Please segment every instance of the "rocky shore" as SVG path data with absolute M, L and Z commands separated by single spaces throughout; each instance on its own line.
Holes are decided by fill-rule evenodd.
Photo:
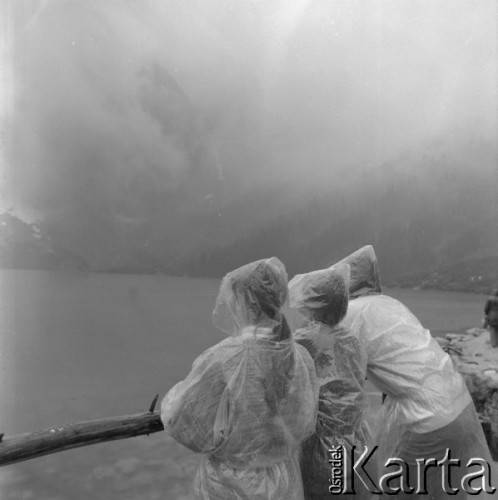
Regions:
M 494 461 L 498 460 L 498 348 L 492 348 L 490 342 L 490 336 L 487 330 L 479 328 L 473 328 L 464 333 L 448 333 L 444 338 L 437 338 L 444 350 L 448 352 L 458 370 L 464 378 L 473 400 L 482 423 Z

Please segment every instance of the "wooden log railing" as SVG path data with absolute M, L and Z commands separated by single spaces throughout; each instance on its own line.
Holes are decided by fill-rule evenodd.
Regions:
M 98 443 L 128 438 L 143 435 L 147 435 L 164 430 L 159 413 L 154 410 L 159 395 L 156 395 L 148 411 L 129 415 L 92 420 L 68 424 L 35 432 L 4 438 L 4 434 L 0 434 L 0 466 L 3 466 L 35 458 L 49 454 Z

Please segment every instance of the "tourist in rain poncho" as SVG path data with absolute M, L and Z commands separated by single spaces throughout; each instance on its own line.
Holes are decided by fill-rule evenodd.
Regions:
M 457 495 L 447 495 L 442 488 L 441 467 L 428 467 L 427 472 L 427 498 L 434 500 L 444 498 L 474 498 L 461 490 L 462 475 L 479 470 L 479 466 L 467 470 L 465 466 L 470 458 L 478 457 L 491 462 L 489 450 L 474 406 L 464 381 L 455 368 L 451 359 L 411 312 L 399 301 L 382 294 L 377 262 L 373 247 L 366 246 L 340 261 L 351 265 L 350 298 L 348 312 L 343 324 L 359 335 L 367 352 L 367 378 L 382 392 L 387 395 L 383 408 L 382 429 L 375 443 L 380 446 L 381 474 L 393 472 L 393 468 L 384 467 L 386 457 L 397 457 L 405 461 L 410 469 L 409 486 L 416 487 L 417 470 L 416 459 L 444 459 L 447 448 L 451 450 L 451 458 L 460 459 L 462 467 L 452 467 L 451 487 L 461 489 Z M 414 496 L 400 492 L 395 498 L 409 498 Z M 479 487 L 483 481 L 477 480 L 472 486 Z M 391 481 L 388 486 L 393 489 L 395 482 Z
M 307 500 L 331 499 L 331 491 L 335 492 L 334 497 L 347 498 L 352 496 L 337 494 L 342 489 L 331 483 L 330 450 L 342 445 L 345 455 L 352 453 L 352 446 L 356 447 L 354 455 L 356 461 L 369 443 L 369 435 L 363 419 L 363 411 L 366 405 L 366 395 L 363 388 L 366 371 L 366 355 L 356 333 L 339 324 L 346 314 L 348 305 L 349 265 L 342 265 L 332 269 L 322 270 L 295 276 L 289 284 L 290 306 L 301 314 L 305 322 L 305 326 L 295 332 L 295 339 L 309 351 L 314 360 L 319 384 L 319 402 L 316 433 L 303 444 L 301 464 L 305 496 Z M 370 494 L 362 484 L 356 486 L 356 498 L 369 498 Z M 351 480 L 351 476 L 346 476 L 344 483 Z
M 487 300 L 485 306 L 484 310 L 485 316 L 484 326 L 487 327 L 490 333 L 490 341 L 492 347 L 498 347 L 498 289 L 495 289 Z
M 214 324 L 230 336 L 201 354 L 195 361 L 187 378 L 172 388 L 162 402 L 161 417 L 166 429 L 177 441 L 193 450 L 207 455 L 200 465 L 194 480 L 195 497 L 203 499 L 230 500 L 244 499 L 259 500 L 303 499 L 303 494 L 298 455 L 300 444 L 315 430 L 318 390 L 313 362 L 308 352 L 293 341 L 289 327 L 281 311 L 287 296 L 287 275 L 283 265 L 276 257 L 251 263 L 228 274 L 222 281 L 213 316 Z

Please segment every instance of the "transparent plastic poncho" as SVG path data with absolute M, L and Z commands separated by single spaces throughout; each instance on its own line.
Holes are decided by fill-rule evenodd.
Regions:
M 214 323 L 230 336 L 201 354 L 195 361 L 187 378 L 172 388 L 162 401 L 161 416 L 165 427 L 175 439 L 192 450 L 208 455 L 200 465 L 194 481 L 195 498 L 208 499 L 303 499 L 303 494 L 298 455 L 301 443 L 313 432 L 316 421 L 318 391 L 313 362 L 308 352 L 293 341 L 290 330 L 280 310 L 287 298 L 287 278 L 284 266 L 278 259 L 272 258 L 251 263 L 228 274 L 222 281 L 213 316 Z
M 358 288 L 352 292 L 358 297 L 349 301 L 348 312 L 342 324 L 357 335 L 364 345 L 367 355 L 367 377 L 386 397 L 375 442 L 379 446 L 380 474 L 388 472 L 383 466 L 389 457 L 401 457 L 414 467 L 417 458 L 431 458 L 442 459 L 447 449 L 451 449 L 453 456 L 466 464 L 470 458 L 475 457 L 491 460 L 489 451 L 480 423 L 465 382 L 454 366 L 449 356 L 432 337 L 430 333 L 402 303 L 388 296 L 381 294 L 376 257 L 373 248 L 369 246 L 359 250 L 342 261 L 351 265 L 351 282 Z M 440 470 L 434 468 L 428 472 L 428 490 L 432 499 L 449 498 L 441 488 Z
M 295 333 L 295 339 L 309 351 L 314 361 L 320 387 L 318 416 L 315 434 L 304 443 L 301 461 L 305 498 L 310 500 L 330 497 L 329 489 L 331 473 L 330 450 L 338 446 L 342 446 L 357 459 L 366 445 L 371 445 L 371 438 L 364 419 L 364 411 L 366 407 L 366 394 L 364 389 L 367 361 L 366 354 L 355 332 L 342 326 L 340 322 L 345 317 L 348 307 L 349 265 L 343 264 L 333 268 L 295 276 L 289 284 L 290 306 L 302 315 L 306 325 Z M 360 484 L 356 489 L 356 498 L 370 498 L 370 493 Z M 375 470 L 370 469 L 370 473 L 375 477 Z M 353 445 L 357 449 L 352 453 Z
M 381 282 L 377 258 L 373 246 L 367 244 L 343 259 L 338 263 L 330 267 L 333 268 L 341 264 L 346 264 L 350 266 L 349 298 L 350 300 L 363 295 L 374 293 L 381 293 Z

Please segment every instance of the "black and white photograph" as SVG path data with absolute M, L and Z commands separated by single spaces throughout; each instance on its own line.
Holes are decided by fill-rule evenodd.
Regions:
M 498 3 L 494 0 L 0 0 L 0 500 L 291 500 L 360 499 L 498 499 Z

